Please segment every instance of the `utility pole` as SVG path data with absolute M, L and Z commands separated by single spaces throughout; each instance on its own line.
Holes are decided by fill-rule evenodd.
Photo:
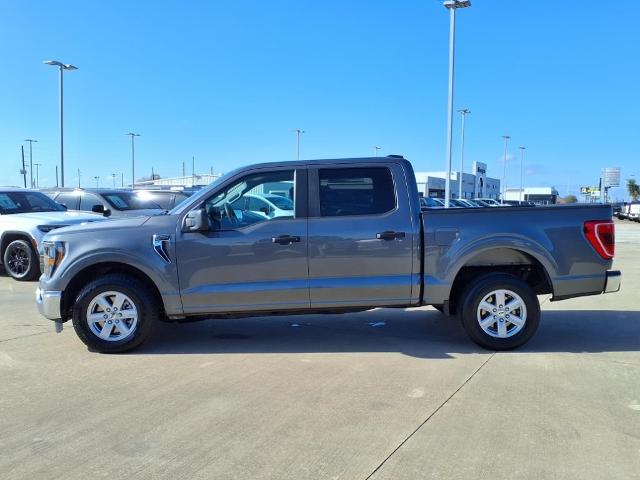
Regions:
M 300 160 L 300 140 L 301 134 L 304 134 L 305 132 L 304 130 L 300 129 L 296 129 L 294 130 L 296 133 L 296 146 L 297 156 L 297 160 Z
M 31 139 L 25 139 L 25 142 L 29 142 L 29 148 L 30 170 L 30 188 L 34 188 L 33 169 L 33 162 L 32 145 L 35 141 L 36 144 L 39 140 Z
M 58 173 L 58 165 L 56 165 L 55 168 L 56 187 L 60 186 L 59 185 L 58 178 L 59 171 Z
M 459 179 L 459 191 L 458 198 L 463 198 L 463 185 L 464 163 L 464 157 L 465 135 L 465 120 L 467 114 L 471 113 L 470 109 L 464 108 L 457 111 L 462 115 L 461 147 L 461 159 Z
M 185 162 L 183 159 L 182 164 L 182 172 L 183 182 L 186 177 L 186 173 Z
M 78 188 L 81 188 L 81 172 L 79 168 L 77 170 L 78 186 Z
M 506 174 L 507 152 L 509 139 L 512 138 L 508 135 L 503 135 L 502 138 L 503 138 L 505 143 L 504 150 L 504 159 L 502 183 L 503 183 L 502 188 L 501 202 L 500 203 L 504 204 L 505 197 L 506 193 Z
M 195 184 L 195 180 L 196 176 L 195 171 L 195 156 L 192 156 L 192 186 L 196 185 Z
M 521 155 L 520 176 L 520 201 L 524 201 L 524 196 L 523 177 L 523 168 L 525 152 L 525 148 L 524 146 L 520 146 Z
M 36 175 L 35 184 L 35 188 L 39 188 L 39 166 L 43 165 L 40 163 L 35 163 L 33 164 L 36 168 Z
M 452 144 L 454 91 L 454 76 L 455 54 L 455 15 L 457 9 L 469 7 L 471 4 L 469 0 L 447 0 L 443 4 L 450 12 L 449 58 L 448 104 L 447 123 L 446 167 L 445 192 L 445 208 L 449 208 L 451 194 L 450 187 L 452 164 Z
M 124 188 L 124 174 L 125 173 L 121 172 L 121 187 Z
M 24 184 L 24 188 L 27 188 L 26 177 L 25 159 L 24 154 L 24 147 L 25 146 L 21 145 L 21 152 L 22 164 L 22 168 L 20 172 L 23 176 Z
M 131 148 L 132 170 L 132 181 L 131 188 L 134 189 L 135 187 L 135 151 L 134 138 L 140 136 L 140 134 L 132 132 L 130 132 L 125 135 L 129 135 L 131 138 Z

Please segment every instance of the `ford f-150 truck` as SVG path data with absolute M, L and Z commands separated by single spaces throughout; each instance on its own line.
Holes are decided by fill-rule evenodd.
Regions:
M 539 294 L 550 294 L 554 300 L 618 291 L 622 274 L 610 270 L 614 253 L 614 230 L 610 206 L 568 206 L 564 207 L 447 209 L 421 211 L 416 182 L 411 164 L 400 156 L 373 158 L 267 163 L 234 170 L 164 215 L 119 220 L 56 230 L 47 235 L 44 242 L 45 264 L 35 298 L 41 314 L 59 323 L 72 319 L 77 335 L 90 349 L 102 352 L 123 352 L 142 344 L 158 320 L 184 320 L 233 316 L 358 311 L 379 307 L 413 307 L 431 304 L 448 315 L 457 315 L 471 339 L 483 347 L 497 350 L 514 349 L 530 339 L 540 324 Z M 251 199 L 266 194 L 286 196 L 294 206 L 289 215 L 268 216 L 254 209 Z

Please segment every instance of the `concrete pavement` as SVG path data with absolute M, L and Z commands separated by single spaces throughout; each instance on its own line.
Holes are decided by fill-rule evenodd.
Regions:
M 523 350 L 494 354 L 474 347 L 457 323 L 431 309 L 379 310 L 351 315 L 284 317 L 212 321 L 182 325 L 162 324 L 146 346 L 130 354 L 108 356 L 88 352 L 67 324 L 62 334 L 54 334 L 52 323 L 38 317 L 33 304 L 34 283 L 19 283 L 0 276 L 0 303 L 3 307 L 0 334 L 0 475 L 3 479 L 104 478 L 276 479 L 557 478 L 640 478 L 640 224 L 618 224 L 619 245 L 616 266 L 624 271 L 621 293 L 543 304 L 543 319 L 537 335 Z

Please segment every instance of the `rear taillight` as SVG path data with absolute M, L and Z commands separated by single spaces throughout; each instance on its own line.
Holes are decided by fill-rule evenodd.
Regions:
M 587 239 L 592 246 L 603 259 L 611 260 L 615 254 L 615 229 L 613 221 L 607 220 L 592 220 L 584 222 L 584 232 Z

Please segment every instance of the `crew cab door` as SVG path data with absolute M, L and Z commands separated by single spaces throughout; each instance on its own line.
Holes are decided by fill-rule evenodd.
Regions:
M 210 230 L 201 232 L 179 232 L 176 244 L 178 271 L 183 307 L 186 314 L 244 311 L 263 311 L 293 309 L 308 309 L 309 303 L 307 244 L 307 169 L 284 168 L 252 171 L 227 181 L 198 207 L 206 209 Z M 245 195 L 258 196 L 275 188 L 293 193 L 291 215 L 270 218 L 252 211 Z
M 414 240 L 414 228 L 404 172 L 399 164 L 374 163 L 370 165 L 351 163 L 309 170 L 309 257 L 310 299 L 312 308 L 356 306 L 384 306 L 409 304 L 412 293 L 412 285 L 418 281 L 418 272 L 414 272 L 414 250 L 418 244 Z

